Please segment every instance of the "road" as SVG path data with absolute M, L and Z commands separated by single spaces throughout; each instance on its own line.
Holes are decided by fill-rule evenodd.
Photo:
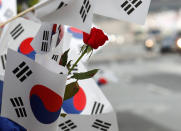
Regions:
M 115 50 L 122 50 L 116 48 L 111 51 L 111 49 L 105 49 L 96 55 L 91 60 L 89 63 L 89 68 L 97 67 L 105 71 L 112 72 L 117 80 L 110 80 L 108 84 L 101 88 L 104 93 L 111 103 L 117 113 L 118 122 L 120 131 L 181 131 L 181 125 L 180 123 L 181 119 L 181 56 L 177 54 L 173 54 L 161 55 L 157 52 L 151 53 L 147 53 L 140 45 L 123 52 L 124 53 Z M 109 56 L 113 53 L 112 57 L 106 59 L 105 56 Z M 101 59 L 101 54 L 102 56 L 103 59 Z

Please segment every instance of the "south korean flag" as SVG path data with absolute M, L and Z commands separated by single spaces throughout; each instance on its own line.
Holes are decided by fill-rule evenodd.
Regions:
M 60 121 L 58 127 L 58 131 L 85 131 L 83 130 L 90 131 L 119 131 L 118 127 L 117 120 L 115 112 L 110 112 L 105 114 L 95 115 L 71 115 L 69 114 L 65 117 L 60 117 Z
M 62 24 L 59 28 L 59 29 L 58 33 L 57 33 L 53 35 L 51 44 L 52 48 L 51 51 L 45 54 L 36 54 L 36 56 L 35 61 L 42 65 L 46 67 L 49 66 L 49 63 L 46 62 L 52 60 L 58 64 L 60 64 L 61 56 L 62 58 L 63 53 L 69 49 L 69 45 L 72 37 L 70 34 L 64 33 L 63 25 Z
M 10 23 L 8 27 L 8 28 L 4 34 L 2 40 L 1 38 L 0 51 L 1 52 L 5 50 L 7 51 L 8 48 L 10 48 L 19 52 L 27 56 L 32 56 L 32 59 L 35 53 L 33 49 L 30 45 L 30 44 L 34 38 L 38 31 L 41 25 L 37 23 L 27 20 L 23 18 L 17 18 L 17 19 Z
M 3 91 L 1 116 L 8 118 L 23 126 L 28 130 L 35 131 L 56 131 L 59 123 L 59 118 L 61 110 L 67 76 L 67 70 L 63 67 L 59 66 L 56 62 L 54 66 L 54 71 L 44 67 L 25 56 L 10 49 L 9 48 L 7 56 L 7 61 L 6 72 L 4 82 L 4 87 Z
M 54 24 L 44 23 L 43 22 L 38 32 L 34 38 L 34 39 L 31 43 L 31 45 L 35 51 L 36 53 L 40 53 L 41 54 L 49 52 L 51 48 L 51 43 L 52 39 L 53 31 Z
M 91 78 L 86 80 L 78 81 L 79 87 L 79 91 L 72 97 L 64 101 L 63 104 L 62 108 L 65 113 L 68 114 L 72 114 L 91 115 L 97 115 L 107 113 L 113 111 L 113 108 L 109 101 L 107 99 L 97 85 L 95 81 Z M 82 63 L 79 63 L 78 67 L 76 67 L 76 71 L 77 69 L 81 72 L 86 72 L 87 70 L 83 65 Z M 67 84 L 70 83 L 68 80 Z M 73 54 L 71 51 L 70 54 Z
M 94 8 L 94 4 L 92 0 L 73 0 L 69 2 L 68 3 L 68 4 L 62 8 L 62 7 L 57 10 L 53 12 L 48 15 L 39 18 L 44 22 L 49 22 L 54 23 L 67 25 L 75 27 L 80 29 L 86 32 L 90 32 L 90 29 L 92 24 L 93 12 Z
M 71 0 L 51 0 L 51 2 L 47 3 L 49 4 L 44 5 L 39 8 L 35 9 L 35 16 L 39 18 L 50 14 L 55 11 L 64 7 L 66 7 Z M 48 0 L 41 0 L 43 1 L 38 4 L 40 4 L 47 1 Z
M 31 21 L 22 18 L 18 18 L 12 22 L 3 30 L 3 34 L 0 40 L 0 75 L 3 76 L 5 71 L 7 58 L 6 56 L 7 52 L 8 47 L 9 48 L 19 52 L 28 57 L 34 60 L 36 52 L 34 50 L 31 46 L 30 44 L 34 38 L 38 31 L 41 25 Z
M 146 17 L 148 13 L 148 11 L 150 4 L 151 0 L 113 0 L 115 1 L 109 0 L 93 0 L 95 4 L 95 8 L 94 13 L 105 16 L 113 18 L 120 20 L 122 20 L 135 23 L 138 24 L 144 24 L 145 22 Z
M 91 79 L 87 79 L 87 80 L 78 81 L 79 87 L 79 91 L 72 97 L 64 101 L 62 107 L 62 113 L 66 113 L 68 115 L 64 118 L 60 117 L 60 121 L 58 127 L 58 131 L 81 131 L 85 130 L 90 131 L 100 131 L 98 130 L 107 131 L 118 131 L 118 127 L 117 122 L 116 115 L 111 104 L 110 103 L 99 88 L 96 83 L 95 80 Z M 87 70 L 84 65 L 80 62 L 76 68 L 77 71 L 77 69 L 81 72 L 86 72 Z M 73 59 L 77 57 L 78 57 L 77 53 L 73 50 L 74 51 L 70 51 L 69 59 L 75 60 Z M 69 82 L 71 81 L 67 81 L 67 85 Z

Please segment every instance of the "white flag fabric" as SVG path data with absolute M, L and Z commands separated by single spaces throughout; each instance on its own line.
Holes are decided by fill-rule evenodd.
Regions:
M 49 52 L 45 54 L 36 54 L 36 56 L 35 60 L 39 63 L 44 66 L 46 65 L 46 61 L 49 60 L 53 60 L 59 64 L 60 60 L 61 57 L 64 52 L 68 50 L 70 46 L 71 36 L 70 34 L 66 33 L 64 33 L 64 29 L 62 24 L 61 26 L 58 27 L 58 31 L 59 29 L 58 33 L 57 33 L 53 35 L 51 44 L 52 46 L 52 50 Z
M 78 131 L 100 131 L 119 131 L 118 129 L 117 120 L 116 116 L 114 112 L 109 112 L 109 113 L 98 115 L 70 115 L 68 114 L 65 118 L 61 117 L 60 118 L 59 127 L 58 131 L 71 131 L 69 130 Z
M 64 101 L 63 104 L 62 108 L 65 113 L 68 114 L 73 114 L 90 115 L 94 115 L 106 113 L 113 111 L 113 109 L 110 103 L 99 88 L 96 83 L 93 79 L 88 79 L 86 80 L 78 81 L 80 89 L 79 90 L 73 97 L 69 99 Z M 85 67 L 84 67 L 82 63 L 79 63 L 77 69 L 81 72 L 85 72 L 87 71 Z M 71 52 L 70 53 L 72 55 L 76 55 Z M 72 58 L 71 55 L 70 57 Z
M 7 57 L 6 56 L 8 47 L 19 52 L 33 59 L 35 59 L 35 55 L 36 53 L 33 48 L 32 48 L 30 44 L 34 37 L 38 31 L 40 27 L 40 24 L 35 23 L 31 21 L 21 18 L 19 18 L 9 24 L 8 27 L 4 28 L 7 29 L 3 31 L 3 34 L 0 40 L 0 75 L 3 76 L 5 71 Z
M 31 43 L 31 45 L 35 51 L 36 53 L 40 53 L 40 54 L 49 52 L 51 48 L 51 43 L 53 32 L 53 30 L 54 24 L 44 23 L 43 22 L 38 32 Z
M 4 22 L 9 19 L 12 18 L 12 17 L 17 15 L 17 5 L 16 0 L 0 0 L 0 23 L 3 22 Z
M 146 17 L 148 13 L 148 11 L 150 4 L 151 0 L 113 0 L 93 0 L 95 3 L 95 8 L 94 13 L 105 16 L 113 18 L 120 20 L 128 21 L 131 22 L 139 24 L 144 24 L 145 22 Z
M 10 49 L 9 48 L 7 56 L 7 64 L 4 85 L 2 103 L 2 110 L 1 115 L 14 121 L 21 125 L 27 129 L 33 131 L 57 131 L 58 126 L 59 122 L 59 117 L 61 109 L 64 93 L 67 76 L 67 71 L 64 67 L 58 66 L 54 66 L 54 68 L 59 68 L 55 70 L 61 73 L 61 74 L 53 72 L 44 67 L 25 56 Z
M 64 37 L 64 29 L 62 25 L 58 27 L 58 31 L 54 31 L 55 34 L 52 37 L 51 44 L 51 48 L 50 52 L 42 54 L 36 54 L 35 61 L 36 61 L 40 64 L 44 66 L 45 66 L 47 65 L 47 61 L 51 60 L 55 61 L 58 65 L 60 61 L 60 59 L 63 53 L 63 49 L 66 48 L 63 46 L 68 44 L 67 41 L 63 40 L 68 37 Z M 65 42 L 67 44 L 62 44 Z M 55 27 L 54 30 L 56 29 Z
M 50 52 L 46 54 L 36 54 L 35 61 L 37 62 L 43 66 L 45 66 L 45 67 L 49 65 L 49 63 L 47 63 L 47 62 L 52 60 L 58 64 L 59 64 L 60 59 L 62 54 L 63 54 L 62 49 L 62 48 L 63 47 L 59 46 L 57 47 L 53 50 Z
M 62 8 L 60 8 L 57 10 L 53 12 L 48 15 L 39 18 L 44 22 L 49 22 L 54 23 L 67 25 L 75 27 L 80 29 L 86 32 L 90 32 L 90 27 L 91 29 L 93 15 L 94 3 L 93 4 L 92 0 L 73 0 L 69 2 Z
M 99 88 L 96 83 L 93 79 L 88 79 L 86 80 L 78 81 L 80 89 L 79 90 L 73 97 L 68 99 L 63 102 L 62 109 L 62 113 L 66 113 L 68 115 L 64 118 L 60 117 L 59 131 L 64 131 L 68 130 L 81 131 L 85 130 L 88 131 L 95 131 L 99 130 L 112 131 L 119 131 L 118 128 L 116 115 L 111 104 L 110 103 Z M 81 72 L 86 72 L 87 70 L 82 63 L 79 63 L 77 69 Z M 76 56 L 75 51 L 70 51 L 69 59 L 75 59 L 77 55 Z
M 28 41 L 29 46 L 26 46 L 27 50 L 23 53 L 26 54 L 30 52 L 28 51 L 30 47 L 29 47 L 31 42 L 37 33 L 41 25 L 37 23 L 30 21 L 20 17 L 21 18 L 18 18 L 12 22 L 10 24 L 4 36 L 1 40 L 0 45 L 0 52 L 1 52 L 10 48 L 14 50 L 18 50 L 20 45 L 23 44 L 27 45 L 26 44 Z M 22 49 L 24 47 L 23 45 Z
M 43 3 L 47 1 L 52 1 L 47 4 L 43 6 L 41 6 L 41 7 L 36 9 L 35 12 L 36 17 L 38 17 L 39 18 L 47 15 L 50 14 L 55 11 L 66 6 L 67 6 L 68 2 L 72 1 L 70 0 L 43 0 L 39 2 L 40 6 L 42 2 Z

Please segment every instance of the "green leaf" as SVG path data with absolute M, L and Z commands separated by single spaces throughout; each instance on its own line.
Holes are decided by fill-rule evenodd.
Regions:
M 70 49 L 64 52 L 64 53 L 61 57 L 59 64 L 65 67 L 67 63 L 68 58 L 68 54 L 70 50 Z
M 66 88 L 64 96 L 64 100 L 70 99 L 71 98 L 78 92 L 80 88 L 79 89 L 79 84 L 76 82 L 75 82 L 68 84 L 66 87 Z
M 94 77 L 94 76 L 98 71 L 98 69 L 95 69 L 87 72 L 79 73 L 74 73 L 74 75 L 70 78 L 73 78 L 77 80 L 81 80 L 88 79 Z
M 64 118 L 68 115 L 64 113 L 61 113 L 60 116 Z

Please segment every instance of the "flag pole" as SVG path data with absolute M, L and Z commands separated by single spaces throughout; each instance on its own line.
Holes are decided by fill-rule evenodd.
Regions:
M 7 24 L 11 22 L 19 17 L 20 17 L 26 14 L 39 8 L 55 0 L 46 0 L 48 1 L 41 2 L 29 8 L 15 16 L 3 23 L 0 23 L 0 27 L 2 27 Z

